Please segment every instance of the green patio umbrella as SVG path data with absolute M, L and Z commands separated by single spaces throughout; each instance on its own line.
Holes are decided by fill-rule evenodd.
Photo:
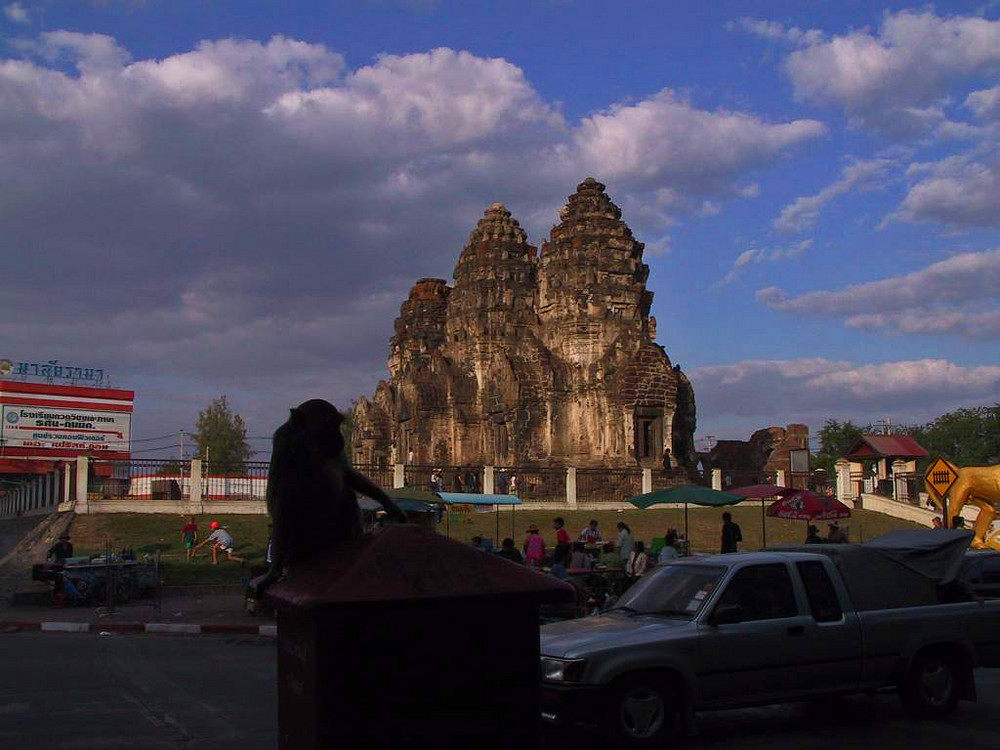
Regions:
M 693 504 L 702 506 L 719 507 L 738 503 L 746 499 L 738 495 L 720 491 L 697 485 L 688 484 L 653 491 L 630 498 L 629 502 L 642 510 L 658 504 L 684 504 L 685 538 L 689 540 L 688 527 L 688 505 Z

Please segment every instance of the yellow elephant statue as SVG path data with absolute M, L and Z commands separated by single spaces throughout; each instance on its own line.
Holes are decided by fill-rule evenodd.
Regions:
M 972 504 L 980 509 L 973 528 L 974 532 L 972 546 L 979 549 L 990 548 L 1000 549 L 1000 533 L 991 534 L 987 542 L 986 536 L 997 515 L 1000 504 L 1000 465 L 980 467 L 964 467 L 957 470 L 958 478 L 948 492 L 948 514 L 953 517 L 959 515 L 965 504 Z M 940 509 L 936 494 L 927 482 L 928 494 Z

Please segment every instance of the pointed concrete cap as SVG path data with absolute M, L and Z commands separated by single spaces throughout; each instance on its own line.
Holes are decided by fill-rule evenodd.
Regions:
M 572 601 L 575 596 L 572 586 L 549 576 L 443 536 L 434 531 L 413 524 L 386 527 L 338 549 L 323 553 L 289 570 L 288 576 L 266 589 L 264 597 L 273 607 L 285 609 L 307 609 L 324 606 L 494 597 L 527 600 L 537 604 Z

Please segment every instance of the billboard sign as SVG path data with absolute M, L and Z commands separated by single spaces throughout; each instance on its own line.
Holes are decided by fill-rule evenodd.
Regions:
M 131 414 L 126 412 L 103 411 L 99 409 L 4 404 L 0 413 L 0 439 L 4 448 L 14 448 L 86 452 L 91 453 L 128 453 L 130 449 Z

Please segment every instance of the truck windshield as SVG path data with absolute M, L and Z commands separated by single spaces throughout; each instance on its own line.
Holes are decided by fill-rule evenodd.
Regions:
M 726 569 L 722 566 L 680 565 L 667 565 L 646 575 L 624 593 L 612 609 L 637 614 L 653 614 L 690 619 L 696 615 L 718 584 Z

